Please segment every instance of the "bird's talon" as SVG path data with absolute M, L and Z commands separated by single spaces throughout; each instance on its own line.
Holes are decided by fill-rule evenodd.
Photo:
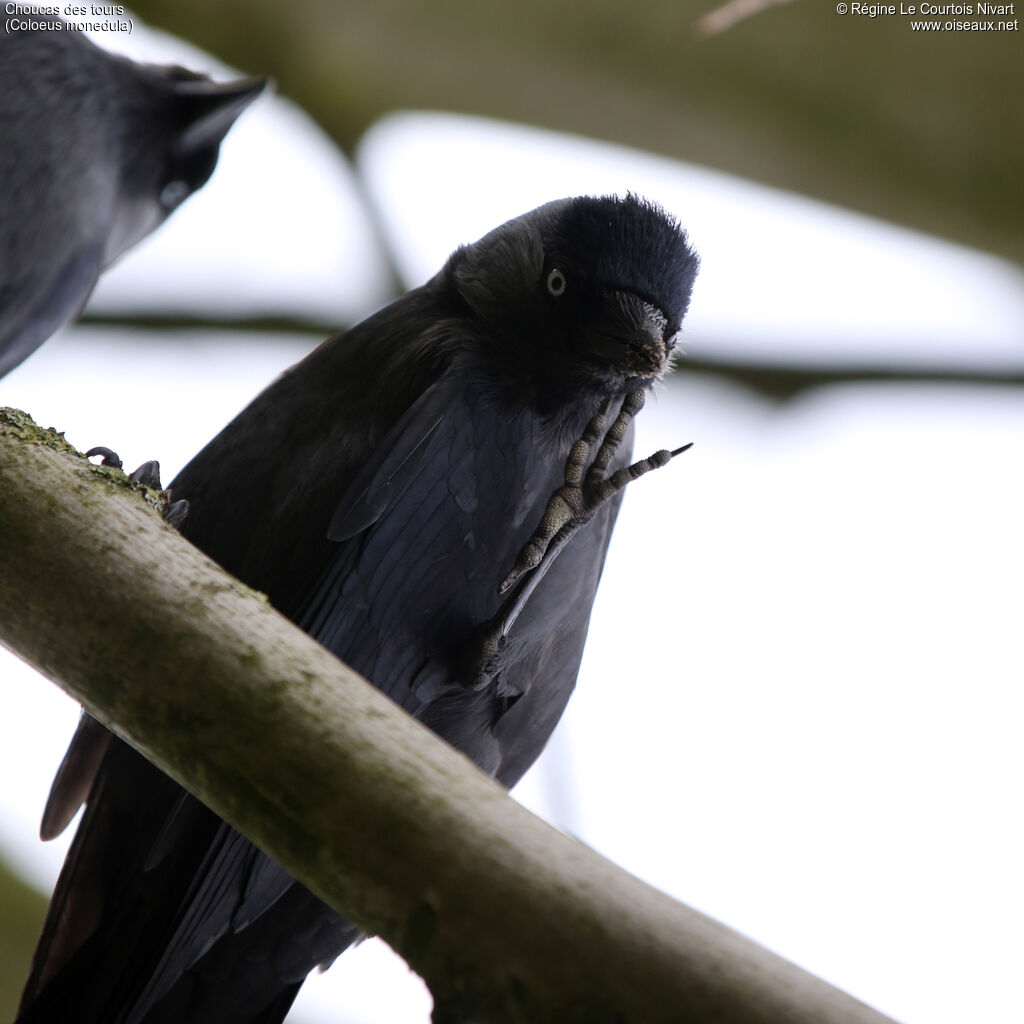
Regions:
M 527 572 L 536 569 L 545 559 L 555 538 L 559 538 L 559 549 L 576 530 L 590 519 L 605 500 L 626 482 L 610 488 L 603 475 L 624 437 L 629 424 L 644 403 L 644 391 L 636 390 L 626 395 L 619 413 L 609 428 L 605 415 L 597 414 L 589 421 L 583 433 L 571 447 L 565 463 L 564 484 L 552 493 L 538 527 L 517 556 L 512 570 L 499 586 L 499 593 L 503 594 Z M 587 461 L 600 439 L 600 445 L 588 469 Z
M 164 520 L 172 527 L 179 530 L 189 511 L 189 502 L 183 498 L 168 505 L 163 515 Z M 170 492 L 167 492 L 168 498 L 170 497 Z
M 692 445 L 688 444 L 672 451 L 663 450 L 605 477 L 606 471 L 625 436 L 630 423 L 645 403 L 645 391 L 638 389 L 627 394 L 618 415 L 609 428 L 603 415 L 593 416 L 582 435 L 571 447 L 565 466 L 565 483 L 552 493 L 537 529 L 520 551 L 510 572 L 498 587 L 499 594 L 504 594 L 526 573 L 538 568 L 553 550 L 552 558 L 578 529 L 591 519 L 603 504 L 629 483 L 653 469 L 660 468 Z M 599 438 L 601 443 L 590 465 L 586 468 L 587 459 Z
M 100 465 L 116 469 L 122 469 L 122 461 L 116 452 L 104 446 L 95 446 L 85 453 L 87 459 L 97 456 L 103 456 Z
M 160 469 L 159 462 L 155 460 L 151 460 L 142 464 L 133 472 L 129 476 L 130 480 L 156 490 L 162 490 L 162 486 L 160 478 Z

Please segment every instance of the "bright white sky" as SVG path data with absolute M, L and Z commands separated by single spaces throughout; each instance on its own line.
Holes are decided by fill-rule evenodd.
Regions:
M 849 386 L 820 390 L 781 408 L 684 367 L 672 387 L 638 419 L 638 450 L 697 442 L 677 463 L 631 487 L 611 551 L 576 696 L 556 741 L 520 790 L 521 799 L 632 871 L 910 1024 L 1020 1021 L 1024 842 L 1021 820 L 1021 532 L 1024 407 L 1019 390 L 931 385 Z M 780 362 L 1021 369 L 1024 359 L 1024 288 L 1019 270 L 996 259 L 703 169 L 534 130 L 436 115 L 395 115 L 375 128 L 360 151 L 359 164 L 409 280 L 426 278 L 454 246 L 547 199 L 574 193 L 632 189 L 660 201 L 688 225 L 705 260 L 688 327 L 689 351 Z M 343 160 L 293 109 L 276 100 L 250 111 L 228 139 L 216 178 L 153 239 L 113 271 L 96 295 L 97 307 L 302 312 L 342 323 L 383 301 L 381 265 Z M 131 464 L 159 456 L 168 477 L 310 341 L 280 336 L 247 347 L 214 334 L 163 335 L 134 346 L 105 329 L 76 328 L 53 341 L 0 384 L 0 403 L 24 407 L 82 448 L 108 443 Z M 41 885 L 51 884 L 64 848 L 34 840 L 45 793 L 77 717 L 73 704 L 19 663 L 2 658 L 0 851 Z M 429 999 L 379 944 L 367 943 L 306 985 L 295 1019 L 390 1024 L 428 1020 Z

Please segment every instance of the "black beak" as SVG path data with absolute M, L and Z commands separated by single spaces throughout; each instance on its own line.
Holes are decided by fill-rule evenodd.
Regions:
M 645 378 L 657 378 L 665 371 L 670 350 L 665 340 L 668 319 L 659 308 L 629 292 L 613 291 L 606 294 L 601 316 L 586 330 L 587 346 L 590 354 L 614 364 L 630 376 Z
M 179 83 L 176 89 L 177 96 L 184 109 L 187 126 L 182 132 L 181 147 L 184 152 L 194 152 L 219 145 L 238 117 L 272 83 L 267 78 L 249 78 L 227 83 L 214 83 L 207 81 Z

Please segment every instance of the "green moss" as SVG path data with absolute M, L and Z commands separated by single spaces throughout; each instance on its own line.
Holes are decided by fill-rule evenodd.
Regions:
M 120 469 L 90 463 L 84 454 L 67 441 L 63 432 L 51 427 L 47 428 L 40 427 L 28 413 L 11 407 L 0 407 L 0 433 L 12 435 L 25 443 L 43 445 L 57 452 L 74 456 L 82 461 L 83 479 L 99 484 L 112 484 L 137 493 L 162 517 L 168 506 L 168 491 L 159 491 L 132 480 Z M 55 501 L 50 508 L 41 511 L 56 514 L 62 509 L 59 501 Z
M 29 414 L 21 410 L 8 407 L 0 407 L 0 433 L 11 434 L 28 443 L 45 445 L 55 450 L 78 456 L 84 459 L 84 455 L 80 452 L 65 439 L 64 433 L 53 428 L 41 428 Z
M 224 593 L 234 594 L 242 598 L 254 599 L 264 604 L 269 604 L 269 599 L 265 593 L 251 588 L 237 579 L 192 581 L 196 606 L 200 608 Z

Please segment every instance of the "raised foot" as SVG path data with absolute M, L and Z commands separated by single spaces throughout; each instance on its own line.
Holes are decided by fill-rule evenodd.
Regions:
M 512 570 L 498 589 L 504 595 L 521 580 L 521 586 L 507 596 L 497 614 L 476 628 L 466 642 L 459 664 L 459 677 L 468 688 L 478 689 L 490 684 L 500 671 L 510 631 L 539 583 L 576 531 L 588 521 L 606 501 L 632 481 L 653 469 L 661 467 L 692 445 L 688 444 L 671 451 L 663 450 L 605 477 L 612 458 L 622 442 L 630 422 L 644 404 L 645 392 L 636 390 L 627 396 L 620 412 L 610 428 L 606 429 L 606 418 L 600 415 L 593 418 L 582 435 L 573 445 L 565 465 L 565 483 L 551 495 L 537 530 L 519 552 Z M 600 446 L 588 467 L 589 454 L 600 439 Z M 515 696 L 504 692 L 499 681 L 498 695 Z
M 565 465 L 565 483 L 552 493 L 537 529 L 520 551 L 512 569 L 499 586 L 499 593 L 504 594 L 525 574 L 541 566 L 546 557 L 551 561 L 576 531 L 593 517 L 601 506 L 630 482 L 652 470 L 664 466 L 674 457 L 692 446 L 688 444 L 672 451 L 661 450 L 608 476 L 604 475 L 630 424 L 645 403 L 645 391 L 639 389 L 628 394 L 617 417 L 606 431 L 606 418 L 601 413 L 591 420 L 581 437 L 573 444 Z M 587 462 L 598 439 L 601 443 L 588 469 Z

